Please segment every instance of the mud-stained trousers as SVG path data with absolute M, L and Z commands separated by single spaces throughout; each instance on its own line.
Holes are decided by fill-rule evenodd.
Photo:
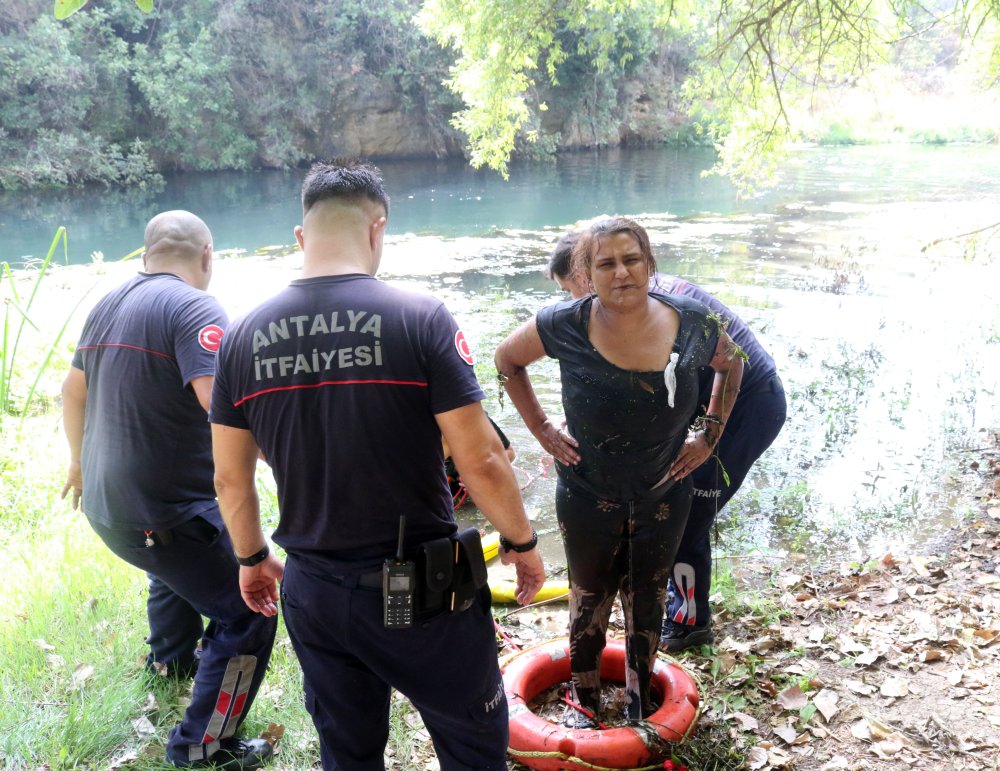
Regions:
M 679 624 L 701 627 L 710 622 L 711 614 L 709 603 L 712 564 L 711 547 L 711 530 L 718 513 L 739 489 L 752 466 L 774 441 L 785 422 L 787 409 L 785 394 L 780 380 L 776 375 L 750 393 L 740 393 L 714 455 L 691 474 L 694 488 L 691 510 L 670 578 L 668 618 Z
M 389 733 L 389 712 L 392 687 L 407 697 L 420 714 L 435 748 L 441 771 L 507 771 L 508 711 L 498 664 L 495 633 L 489 607 L 488 587 L 467 611 L 455 614 L 443 613 L 417 621 L 408 629 L 385 629 L 383 622 L 382 593 L 357 575 L 345 575 L 322 569 L 315 559 L 288 555 L 281 587 L 283 617 L 303 672 L 306 704 L 319 735 L 322 765 L 325 771 L 384 771 L 384 751 Z
M 687 520 L 692 490 L 690 479 L 681 480 L 658 495 L 652 493 L 642 501 L 620 502 L 600 499 L 569 486 L 560 478 L 557 484 L 556 509 L 565 549 L 570 583 L 570 655 L 574 689 L 579 703 L 597 714 L 600 706 L 600 663 L 614 599 L 620 593 L 627 636 L 626 706 L 629 718 L 647 717 L 654 709 L 650 696 L 650 679 L 659 641 L 665 601 L 667 579 Z
M 233 736 L 248 712 L 263 679 L 270 656 L 278 621 L 250 611 L 239 592 L 239 568 L 217 506 L 213 507 L 164 534 L 151 534 L 152 546 L 146 546 L 147 536 L 143 531 L 108 528 L 91 520 L 93 529 L 117 556 L 148 574 L 151 588 L 146 610 L 150 620 L 151 657 L 170 671 L 182 672 L 193 663 L 195 648 L 201 638 L 201 652 L 194 678 L 191 701 L 181 721 L 170 733 L 167 748 L 168 757 L 181 763 L 209 758 L 219 747 L 218 741 Z M 202 615 L 209 621 L 203 629 Z

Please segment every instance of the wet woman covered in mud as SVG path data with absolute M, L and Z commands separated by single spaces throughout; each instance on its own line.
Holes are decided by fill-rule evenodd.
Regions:
M 558 463 L 556 510 L 565 548 L 571 589 L 569 638 L 573 684 L 578 703 L 596 715 L 600 707 L 600 662 L 613 603 L 620 594 L 627 634 L 626 708 L 629 718 L 641 718 L 653 712 L 649 686 L 664 610 L 666 580 L 685 526 L 693 492 L 689 473 L 708 458 L 703 450 L 716 444 L 738 393 L 743 365 L 738 349 L 705 306 L 691 298 L 648 291 L 648 281 L 656 268 L 646 230 L 630 219 L 617 217 L 598 222 L 584 230 L 573 252 L 574 267 L 590 279 L 592 295 L 546 307 L 499 344 L 495 359 L 499 377 L 529 430 Z M 565 424 L 549 417 L 537 400 L 526 367 L 546 355 L 559 360 Z M 696 436 L 688 432 L 698 401 L 698 369 L 709 366 L 715 370 L 711 401 Z

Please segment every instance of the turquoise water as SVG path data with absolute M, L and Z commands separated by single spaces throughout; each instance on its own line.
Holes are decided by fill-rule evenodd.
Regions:
M 516 325 L 562 294 L 540 274 L 550 249 L 568 225 L 604 213 L 634 214 L 648 229 L 661 269 L 685 276 L 715 293 L 747 321 L 778 363 L 790 400 L 787 426 L 719 519 L 723 527 L 719 555 L 766 554 L 774 558 L 856 560 L 933 541 L 967 512 L 980 480 L 970 466 L 984 431 L 1000 424 L 1000 238 L 987 228 L 1000 220 L 1000 147 L 891 147 L 800 150 L 784 164 L 774 188 L 744 200 L 724 178 L 702 175 L 712 164 L 711 153 L 654 148 L 569 154 L 550 165 L 513 167 L 510 181 L 454 163 L 400 162 L 382 166 L 393 203 L 381 273 L 384 279 L 433 292 L 444 299 L 473 343 L 490 411 L 514 442 L 525 501 L 552 561 L 561 553 L 552 510 L 554 475 L 550 463 L 509 405 L 499 406 L 490 363 L 495 345 Z M 201 215 L 212 228 L 217 249 L 246 253 L 219 260 L 212 289 L 236 316 L 295 276 L 297 255 L 252 256 L 260 247 L 292 244 L 301 172 L 175 176 L 156 194 L 91 190 L 0 197 L 0 259 L 43 255 L 57 225 L 68 227 L 72 261 L 86 263 L 97 250 L 109 261 L 138 247 L 146 219 L 162 209 L 184 207 Z M 550 414 L 561 412 L 557 368 L 548 360 L 530 368 L 540 399 Z M 476 522 L 474 507 L 459 513 Z
M 556 227 L 608 212 L 670 211 L 680 216 L 701 212 L 729 213 L 739 206 L 732 186 L 721 178 L 700 176 L 715 160 L 711 151 L 653 149 L 566 154 L 549 164 L 515 166 L 508 181 L 491 172 L 471 170 L 463 161 L 400 161 L 381 164 L 391 198 L 390 233 L 434 234 L 448 237 L 482 235 L 498 230 Z M 299 190 L 304 172 L 263 171 L 251 173 L 186 174 L 169 177 L 159 192 L 93 189 L 0 196 L 0 258 L 13 262 L 44 255 L 57 226 L 68 228 L 72 262 L 88 262 L 92 252 L 101 251 L 107 259 L 115 259 L 140 246 L 145 222 L 160 210 L 187 208 L 202 217 L 212 229 L 217 249 L 254 249 L 266 245 L 293 243 L 292 228 L 300 222 Z

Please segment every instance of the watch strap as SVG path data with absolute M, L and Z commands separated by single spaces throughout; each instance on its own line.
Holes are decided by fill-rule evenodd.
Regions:
M 528 542 L 521 544 L 514 544 L 501 535 L 499 539 L 500 547 L 506 552 L 513 551 L 517 553 L 524 553 L 529 551 L 536 547 L 538 540 L 538 533 L 532 528 L 532 537 Z
M 263 561 L 268 555 L 270 551 L 267 543 L 266 542 L 262 549 L 252 555 L 245 557 L 236 556 L 236 559 L 239 565 L 249 567 L 254 566 Z

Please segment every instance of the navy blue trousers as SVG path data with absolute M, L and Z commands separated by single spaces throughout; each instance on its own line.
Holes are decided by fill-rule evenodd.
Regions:
M 702 627 L 711 620 L 709 601 L 712 563 L 711 548 L 711 529 L 718 513 L 739 489 L 753 464 L 773 442 L 785 422 L 787 407 L 785 394 L 780 380 L 775 376 L 749 394 L 740 393 L 713 457 L 692 473 L 694 493 L 686 527 L 677 552 L 671 577 L 670 594 L 672 598 L 667 617 L 680 624 Z M 723 469 L 730 480 L 727 485 Z
M 253 612 L 243 603 L 238 584 L 239 568 L 217 506 L 172 529 L 170 543 L 157 542 L 147 548 L 144 531 L 108 528 L 91 520 L 92 528 L 118 557 L 146 572 L 151 581 L 147 609 L 150 625 L 151 658 L 171 671 L 182 672 L 191 666 L 199 637 L 202 645 L 190 703 L 179 725 L 171 730 L 166 754 L 176 761 L 200 760 L 211 756 L 219 747 L 218 741 L 233 736 L 248 711 L 264 677 L 277 628 L 277 620 Z M 202 617 L 209 619 L 203 628 Z
M 338 576 L 289 554 L 281 587 L 283 617 L 304 674 L 305 701 L 319 735 L 322 765 L 326 771 L 384 771 L 383 753 L 388 738 L 391 687 L 405 695 L 420 713 L 435 748 L 441 771 L 507 771 L 508 711 L 498 664 L 495 634 L 487 595 L 463 613 L 438 615 L 406 629 L 384 629 L 381 590 L 357 586 L 357 576 Z

